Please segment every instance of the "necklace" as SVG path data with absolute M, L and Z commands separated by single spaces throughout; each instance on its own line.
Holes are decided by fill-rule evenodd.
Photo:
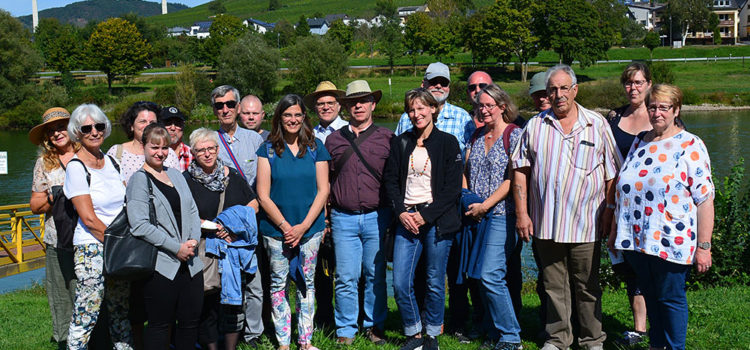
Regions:
M 410 156 L 410 166 L 412 170 L 413 170 L 417 177 L 423 176 L 426 173 L 427 167 L 430 161 L 430 159 L 429 154 L 427 157 L 423 168 L 421 172 L 419 172 L 415 169 L 414 164 L 414 157 L 413 152 Z

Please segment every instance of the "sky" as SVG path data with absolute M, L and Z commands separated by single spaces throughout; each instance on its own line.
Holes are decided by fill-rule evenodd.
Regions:
M 16 17 L 21 16 L 30 15 L 32 11 L 32 0 L 0 0 L 0 9 L 10 12 L 12 16 Z M 37 0 L 37 3 L 39 11 L 50 8 L 59 7 L 63 7 L 68 4 L 82 0 Z M 190 7 L 193 7 L 207 2 L 210 0 L 167 0 L 171 3 L 181 3 Z M 153 2 L 161 3 L 161 0 L 146 0 Z

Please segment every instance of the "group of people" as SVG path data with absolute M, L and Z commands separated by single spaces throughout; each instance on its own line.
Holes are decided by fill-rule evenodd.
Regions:
M 130 141 L 100 150 L 113 125 L 97 105 L 81 104 L 70 114 L 63 108 L 50 108 L 28 137 L 41 148 L 32 186 L 31 209 L 47 215 L 44 240 L 47 245 L 47 289 L 53 324 L 53 340 L 70 349 L 113 347 L 117 349 L 194 349 L 197 343 L 204 349 L 235 349 L 240 340 L 257 347 L 265 328 L 272 328 L 279 349 L 289 349 L 292 339 L 291 282 L 296 286 L 297 341 L 300 349 L 318 349 L 312 344 L 315 327 L 334 327 L 337 344 L 352 345 L 358 332 L 375 345 L 386 344 L 385 323 L 387 314 L 386 261 L 393 261 L 393 291 L 406 338 L 400 349 L 439 349 L 437 335 L 450 333 L 462 343 L 484 336 L 491 349 L 521 349 L 521 254 L 523 242 L 533 239 L 544 350 L 567 349 L 575 340 L 587 349 L 601 349 L 607 334 L 602 330 L 601 293 L 598 277 L 602 240 L 606 240 L 617 272 L 625 275 L 634 315 L 634 330 L 625 334 L 627 342 L 639 341 L 647 329 L 651 348 L 684 349 L 688 315 L 684 284 L 693 264 L 701 273 L 710 269 L 714 190 L 708 154 L 701 139 L 687 131 L 680 116 L 682 94 L 676 86 L 653 84 L 647 65 L 632 63 L 620 78 L 630 103 L 603 116 L 576 103 L 577 77 L 569 66 L 557 65 L 532 77 L 529 93 L 539 114 L 525 121 L 509 95 L 481 70 L 469 75 L 467 86 L 472 112 L 448 103 L 451 81 L 450 67 L 438 62 L 429 65 L 420 86 L 405 93 L 403 114 L 395 131 L 373 124 L 373 113 L 383 94 L 363 80 L 351 81 L 343 91 L 327 80 L 306 96 L 286 95 L 276 103 L 269 130 L 262 129 L 265 113 L 260 99 L 223 84 L 212 91 L 211 104 L 219 129 L 197 128 L 184 144 L 185 115 L 176 108 L 138 101 L 119 120 Z M 126 281 L 105 276 L 103 234 L 120 211 L 126 210 L 132 234 L 158 248 L 153 274 L 144 280 Z M 445 316 L 446 291 L 450 295 L 448 322 Z M 314 127 L 308 109 L 319 117 Z

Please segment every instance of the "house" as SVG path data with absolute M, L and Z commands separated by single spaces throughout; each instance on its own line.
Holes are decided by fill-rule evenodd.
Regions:
M 750 37 L 750 1 L 746 0 L 740 2 L 739 17 L 738 34 L 739 38 L 746 40 Z
M 653 3 L 649 1 L 639 1 L 626 4 L 628 12 L 628 16 L 639 24 L 645 29 L 649 31 L 657 28 L 658 17 L 657 13 L 662 11 L 666 6 L 666 4 Z
M 406 24 L 405 23 L 406 17 L 413 14 L 417 12 L 429 12 L 429 8 L 426 4 L 419 6 L 406 6 L 397 8 L 397 14 L 400 19 L 402 25 Z
M 178 36 L 187 35 L 190 33 L 190 28 L 181 27 L 177 26 L 177 27 L 168 28 L 167 31 L 167 36 L 174 37 Z
M 727 44 L 736 44 L 740 36 L 739 30 L 740 26 L 740 11 L 745 4 L 746 0 L 714 0 L 711 10 L 718 15 L 719 22 L 718 27 L 722 39 L 722 43 Z M 695 42 L 713 42 L 713 32 L 691 32 L 686 35 L 686 39 Z M 745 36 L 747 33 L 747 29 L 745 29 Z
M 213 21 L 202 21 L 200 22 L 196 22 L 191 26 L 189 31 L 188 36 L 195 37 L 202 39 L 206 38 L 210 36 L 209 29 Z
M 319 35 L 323 35 L 327 32 L 329 27 L 329 23 L 323 18 L 310 18 L 306 20 L 310 29 L 310 33 Z
M 272 31 L 275 27 L 275 23 L 269 23 L 251 18 L 246 19 L 242 23 L 247 27 L 252 27 L 252 29 L 258 33 L 263 34 L 269 31 Z
M 349 25 L 350 21 L 349 15 L 345 14 L 332 14 L 330 15 L 326 15 L 325 18 L 326 22 L 330 25 L 331 24 L 337 20 L 342 20 L 345 25 Z

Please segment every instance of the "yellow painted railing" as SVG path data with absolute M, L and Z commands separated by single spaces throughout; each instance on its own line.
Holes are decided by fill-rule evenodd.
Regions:
M 30 210 L 29 204 L 0 206 L 0 252 L 0 277 L 11 275 L 35 269 L 43 266 L 46 248 L 43 242 L 44 232 L 44 214 L 33 214 Z

